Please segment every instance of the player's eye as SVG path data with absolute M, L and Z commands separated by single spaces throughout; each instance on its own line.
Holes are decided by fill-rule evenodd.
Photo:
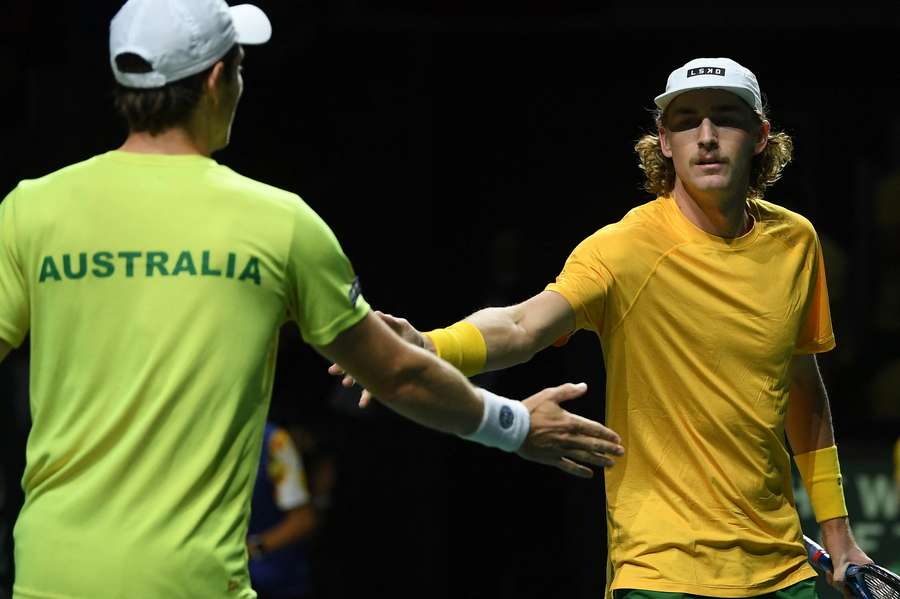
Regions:
M 673 131 L 680 132 L 696 128 L 700 125 L 702 119 L 698 116 L 685 115 L 681 116 L 677 116 L 671 120 L 669 128 Z

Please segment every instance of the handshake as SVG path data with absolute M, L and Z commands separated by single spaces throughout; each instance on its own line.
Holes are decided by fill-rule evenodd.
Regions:
M 391 392 L 388 398 L 379 398 L 389 407 L 426 426 L 458 434 L 464 438 L 516 453 L 525 459 L 558 468 L 569 474 L 584 478 L 593 477 L 592 467 L 612 468 L 616 457 L 625 455 L 619 435 L 604 425 L 571 413 L 560 407 L 562 402 L 582 396 L 587 390 L 587 384 L 567 384 L 545 389 L 520 402 L 500 397 L 488 391 L 471 388 L 461 404 L 472 403 L 467 426 L 463 423 L 462 407 L 449 405 L 446 397 L 439 401 L 434 396 L 441 393 L 421 393 L 420 386 L 414 382 L 405 387 L 410 395 L 422 397 L 419 406 L 412 406 L 413 400 Z M 376 311 L 377 319 L 408 345 L 437 354 L 431 339 L 414 328 L 407 320 Z M 343 366 L 336 362 L 327 369 L 331 375 L 342 377 L 342 384 L 348 388 L 358 382 Z M 360 407 L 367 407 L 376 396 L 370 389 L 363 389 L 359 402 Z M 449 371 L 455 370 L 444 362 L 441 367 Z M 480 396 L 480 410 L 476 402 Z M 457 371 L 452 375 L 462 378 Z

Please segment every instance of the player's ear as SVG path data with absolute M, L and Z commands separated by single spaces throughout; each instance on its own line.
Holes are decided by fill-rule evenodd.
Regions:
M 218 103 L 219 85 L 224 75 L 224 70 L 225 66 L 223 61 L 218 61 L 212 68 L 204 83 L 205 92 L 209 94 L 214 103 Z
M 771 126 L 768 120 L 762 120 L 759 130 L 759 136 L 754 146 L 754 155 L 758 155 L 764 150 L 767 144 Z
M 667 131 L 663 125 L 659 122 L 657 130 L 659 141 L 660 148 L 663 155 L 667 158 L 672 158 L 672 153 Z

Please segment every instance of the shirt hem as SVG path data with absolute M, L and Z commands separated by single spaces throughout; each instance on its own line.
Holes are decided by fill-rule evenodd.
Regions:
M 370 310 L 368 303 L 363 303 L 352 311 L 346 313 L 334 320 L 327 326 L 303 338 L 307 343 L 318 346 L 322 346 L 330 344 L 338 335 L 361 321 L 369 312 Z
M 819 340 L 817 340 L 812 343 L 796 348 L 794 352 L 797 355 L 806 355 L 826 352 L 836 348 L 835 335 Z
M 12 599 L 78 599 L 69 595 L 50 594 L 24 589 L 20 586 L 14 585 L 12 595 Z
M 26 335 L 25 333 L 18 333 L 15 327 L 9 324 L 7 321 L 0 319 L 0 339 L 11 345 L 14 349 L 20 347 Z
M 576 320 L 576 330 L 587 329 L 587 323 L 583 318 L 584 307 L 576 295 L 570 295 L 569 291 L 559 284 L 554 282 L 547 285 L 544 290 L 557 293 L 563 297 L 569 304 L 575 314 Z
M 818 576 L 806 563 L 800 565 L 799 569 L 787 576 L 776 581 L 769 581 L 753 584 L 727 585 L 728 584 L 709 585 L 675 582 L 654 579 L 650 580 L 637 576 L 617 575 L 610 586 L 610 590 L 633 589 L 652 591 L 682 593 L 732 599 L 741 599 L 775 592 L 805 580 Z

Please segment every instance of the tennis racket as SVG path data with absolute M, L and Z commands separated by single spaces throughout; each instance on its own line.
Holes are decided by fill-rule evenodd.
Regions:
M 900 577 L 884 568 L 874 564 L 859 565 L 849 565 L 846 570 L 845 583 L 854 595 L 860 599 L 900 599 Z M 804 541 L 810 562 L 820 574 L 831 573 L 833 569 L 833 564 L 829 554 L 818 544 L 804 535 Z

